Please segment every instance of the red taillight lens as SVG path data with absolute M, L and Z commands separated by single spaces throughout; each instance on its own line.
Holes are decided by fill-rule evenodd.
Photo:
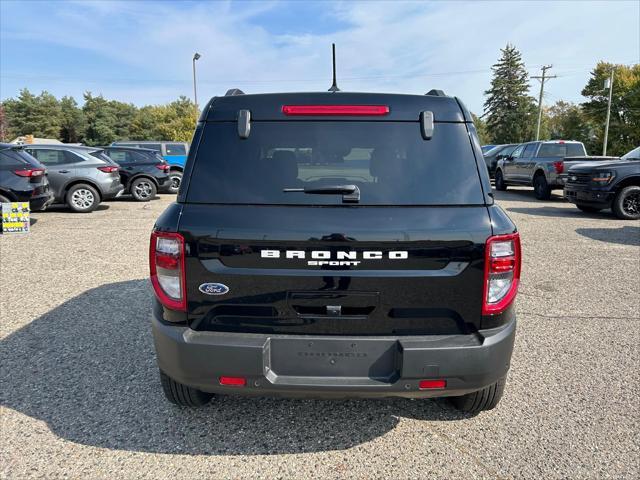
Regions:
M 163 171 L 168 172 L 170 169 L 169 165 L 165 164 L 156 164 L 155 167 L 160 170 Z
M 24 177 L 37 177 L 41 176 L 45 174 L 45 169 L 35 168 L 31 169 L 27 169 L 15 170 L 14 173 L 19 176 Z
M 118 171 L 119 169 L 119 167 L 113 166 L 105 166 L 103 167 L 96 167 L 101 171 L 107 173 L 113 173 Z
M 384 105 L 284 105 L 281 110 L 285 115 L 296 116 L 380 116 L 387 115 L 390 110 L 388 106 Z
M 242 377 L 241 377 L 220 376 L 222 377 L 219 377 L 219 381 L 220 385 L 238 387 L 242 387 L 246 386 L 246 378 Z
M 431 380 L 423 380 L 419 381 L 419 389 L 421 390 L 432 389 L 442 389 L 446 387 L 446 380 L 438 379 L 435 379 Z
M 554 161 L 553 164 L 555 171 L 558 174 L 560 174 L 564 172 L 564 165 L 563 161 Z
M 185 274 L 184 261 L 185 257 L 184 238 L 178 233 L 155 232 L 151 233 L 150 248 L 150 275 L 153 288 L 157 298 L 165 306 L 175 310 L 186 311 Z
M 485 250 L 484 294 L 482 308 L 482 314 L 487 315 L 501 313 L 512 303 L 516 296 L 520 278 L 521 262 L 521 253 L 520 238 L 518 233 L 493 236 L 487 239 Z

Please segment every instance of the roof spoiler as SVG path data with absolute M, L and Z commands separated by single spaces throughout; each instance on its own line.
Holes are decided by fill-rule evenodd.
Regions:
M 444 91 L 443 90 L 435 89 L 431 89 L 430 91 L 425 94 L 425 95 L 434 96 L 445 97 L 446 95 Z

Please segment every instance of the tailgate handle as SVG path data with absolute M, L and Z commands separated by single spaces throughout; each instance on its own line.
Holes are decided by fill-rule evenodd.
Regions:
M 342 307 L 339 305 L 327 305 L 326 308 L 327 315 L 332 316 L 340 316 L 342 313 Z

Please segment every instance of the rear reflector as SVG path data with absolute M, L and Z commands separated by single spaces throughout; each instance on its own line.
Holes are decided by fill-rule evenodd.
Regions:
M 241 377 L 220 376 L 222 377 L 219 377 L 219 384 L 225 386 L 242 387 L 246 386 L 246 378 L 242 377 Z
M 27 169 L 15 170 L 14 173 L 19 176 L 24 177 L 38 177 L 44 175 L 45 171 L 44 169 L 36 168 L 32 169 Z
M 285 115 L 296 116 L 380 116 L 387 115 L 390 110 L 388 106 L 384 105 L 284 105 L 281 110 Z
M 431 380 L 421 380 L 419 383 L 419 389 L 421 390 L 432 389 L 442 389 L 446 387 L 446 380 L 438 379 L 435 379 Z

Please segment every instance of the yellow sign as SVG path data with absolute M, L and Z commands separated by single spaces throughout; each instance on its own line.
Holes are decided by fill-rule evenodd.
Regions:
M 13 202 L 9 203 L 2 203 L 2 234 L 13 233 L 29 233 L 30 229 L 30 213 L 29 202 Z

